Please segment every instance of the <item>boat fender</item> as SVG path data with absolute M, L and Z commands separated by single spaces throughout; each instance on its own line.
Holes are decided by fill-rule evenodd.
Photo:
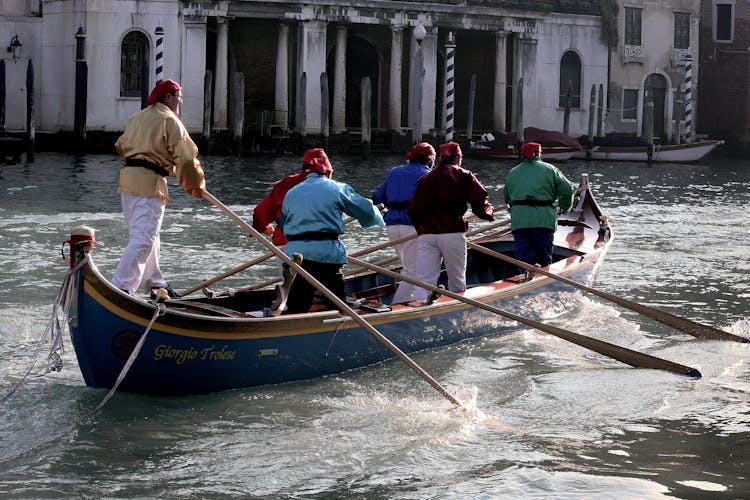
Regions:
M 79 225 L 72 229 L 70 239 L 62 243 L 61 252 L 63 259 L 65 258 L 64 251 L 64 247 L 66 243 L 70 245 L 70 268 L 74 268 L 77 263 L 79 253 L 85 254 L 90 253 L 94 245 L 101 246 L 104 244 L 95 240 L 95 230 L 89 226 L 83 225 Z

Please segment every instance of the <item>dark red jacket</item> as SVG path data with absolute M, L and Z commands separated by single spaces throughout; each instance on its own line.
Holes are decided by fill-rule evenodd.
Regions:
M 472 172 L 456 165 L 441 164 L 419 179 L 415 193 L 407 212 L 414 223 L 416 229 L 419 234 L 434 234 L 463 232 L 467 231 L 467 224 L 463 217 L 467 208 L 467 204 L 471 206 L 472 212 L 479 218 L 490 221 L 494 221 L 494 210 L 489 200 L 487 191 Z
M 286 194 L 289 190 L 304 180 L 310 171 L 304 171 L 299 173 L 288 176 L 276 182 L 273 187 L 270 193 L 261 200 L 255 208 L 253 212 L 253 227 L 260 232 L 267 232 L 267 228 L 278 221 L 281 215 L 283 201 Z M 275 246 L 284 246 L 288 241 L 280 227 L 277 224 L 273 231 L 272 242 Z

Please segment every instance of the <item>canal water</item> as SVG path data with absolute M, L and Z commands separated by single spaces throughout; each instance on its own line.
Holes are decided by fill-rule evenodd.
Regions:
M 502 429 L 465 416 L 399 361 L 307 382 L 186 397 L 155 397 L 118 393 L 94 416 L 80 418 L 100 402 L 107 391 L 85 387 L 67 332 L 62 371 L 39 377 L 38 366 L 23 386 L 0 406 L 0 498 L 406 498 L 750 498 L 750 344 L 697 339 L 574 289 L 535 298 L 526 305 L 543 312 L 549 324 L 697 368 L 704 376 L 698 380 L 656 370 L 635 369 L 521 324 L 516 331 L 416 355 L 415 361 L 453 393 L 476 398 L 476 407 L 502 425 Z M 558 165 L 572 182 L 586 172 L 614 230 L 615 241 L 593 284 L 601 290 L 750 338 L 750 161 L 715 158 L 693 165 L 570 161 Z M 42 152 L 34 163 L 0 165 L 0 398 L 8 393 L 32 360 L 68 266 L 60 250 L 75 224 L 94 226 L 104 246 L 95 250 L 96 263 L 110 278 L 127 238 L 117 190 L 118 158 L 106 155 L 76 157 Z M 162 268 L 173 287 L 180 291 L 266 252 L 211 204 L 185 195 L 173 179 L 162 235 Z M 299 156 L 256 157 L 203 157 L 209 192 L 249 221 L 252 209 L 276 179 L 299 170 Z M 395 156 L 360 158 L 332 156 L 336 177 L 367 195 L 402 158 Z M 512 164 L 467 159 L 465 163 L 487 187 L 494 205 L 501 204 L 503 180 Z M 219 288 L 255 284 L 275 274 L 271 260 L 215 285 Z M 344 240 L 351 252 L 385 241 L 384 230 L 362 230 L 352 223 Z

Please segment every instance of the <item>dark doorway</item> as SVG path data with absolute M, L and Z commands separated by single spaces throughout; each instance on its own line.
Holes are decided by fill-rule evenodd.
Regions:
M 653 118 L 653 134 L 654 138 L 658 137 L 664 139 L 666 131 L 665 128 L 666 95 L 667 83 L 663 75 L 656 74 L 652 74 L 647 77 L 644 85 L 645 91 L 644 110 L 646 102 L 652 101 L 654 105 Z

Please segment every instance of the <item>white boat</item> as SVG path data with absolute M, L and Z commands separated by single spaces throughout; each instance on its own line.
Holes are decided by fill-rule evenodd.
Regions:
M 573 154 L 573 158 L 597 160 L 622 161 L 663 162 L 679 163 L 699 161 L 720 145 L 724 144 L 724 140 L 705 140 L 691 143 L 675 145 L 654 145 L 651 153 L 648 146 L 595 146 L 591 148 L 583 148 Z

